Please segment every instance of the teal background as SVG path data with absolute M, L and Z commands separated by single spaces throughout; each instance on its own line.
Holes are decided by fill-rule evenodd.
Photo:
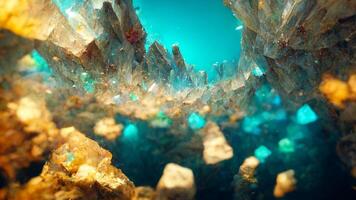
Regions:
M 134 5 L 141 21 L 148 35 L 147 40 L 147 46 L 156 40 L 165 46 L 167 50 L 171 51 L 172 44 L 179 44 L 182 53 L 187 63 L 194 65 L 197 70 L 206 70 L 210 76 L 213 72 L 212 65 L 217 62 L 220 63 L 224 62 L 237 63 L 240 54 L 241 30 L 235 29 L 242 24 L 237 18 L 233 16 L 232 11 L 223 5 L 223 0 L 134 0 Z

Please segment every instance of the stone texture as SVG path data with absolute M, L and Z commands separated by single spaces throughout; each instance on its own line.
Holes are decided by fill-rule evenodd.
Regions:
M 86 137 L 77 131 L 73 127 L 65 128 L 60 131 L 61 136 L 67 140 L 64 144 L 54 151 L 50 159 L 43 168 L 41 175 L 32 179 L 23 187 L 18 189 L 14 196 L 10 195 L 9 199 L 94 199 L 115 199 L 130 200 L 134 194 L 134 184 L 119 170 L 111 165 L 111 153 L 103 149 L 94 141 Z
M 200 133 L 202 137 L 204 148 L 203 153 L 203 157 L 206 164 L 216 164 L 222 161 L 229 159 L 233 157 L 233 150 L 226 140 L 218 125 L 213 122 L 208 122 L 205 126 L 200 132 Z
M 274 189 L 274 196 L 278 198 L 284 197 L 286 193 L 292 192 L 296 187 L 296 179 L 294 178 L 294 174 L 295 174 L 294 170 L 287 170 L 289 171 L 282 172 L 277 175 L 275 188 Z
M 193 199 L 196 191 L 193 172 L 188 168 L 183 167 L 173 163 L 166 164 L 163 174 L 157 185 L 157 199 L 162 200 L 174 200 L 172 199 L 181 200 L 189 200 Z

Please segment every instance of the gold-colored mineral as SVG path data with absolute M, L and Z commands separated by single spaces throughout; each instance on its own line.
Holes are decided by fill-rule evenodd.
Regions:
M 47 200 L 51 199 L 55 200 L 60 199 L 87 199 L 91 200 L 102 199 L 112 200 L 116 199 L 129 200 L 133 197 L 135 192 L 133 183 L 118 169 L 111 165 L 111 153 L 103 149 L 94 141 L 88 138 L 74 128 L 70 127 L 61 129 L 60 134 L 66 141 L 64 144 L 54 151 L 50 159 L 43 168 L 41 175 L 32 179 L 9 199 L 21 200 L 26 199 Z
M 156 188 L 157 194 L 157 200 L 169 200 L 173 199 L 178 200 L 193 200 L 196 192 L 194 177 L 192 170 L 188 168 L 183 167 L 173 163 L 168 163 L 165 167 L 162 175 L 158 183 Z
M 232 147 L 228 144 L 223 133 L 221 131 L 219 127 L 216 123 L 209 121 L 201 131 L 200 129 L 200 133 L 203 139 L 203 144 L 204 148 L 203 153 L 203 158 L 206 164 L 215 164 L 233 157 L 233 151 Z
M 294 170 L 289 170 L 282 172 L 277 175 L 275 188 L 273 193 L 275 197 L 280 198 L 285 196 L 286 194 L 295 190 L 297 181 L 294 176 L 295 174 Z

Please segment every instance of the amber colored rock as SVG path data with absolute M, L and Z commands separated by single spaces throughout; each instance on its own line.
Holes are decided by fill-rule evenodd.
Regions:
M 273 193 L 275 197 L 280 198 L 284 196 L 288 193 L 294 191 L 296 186 L 296 179 L 294 178 L 294 174 L 295 174 L 294 170 L 290 170 L 283 172 L 279 173 L 276 180 L 276 184 Z
M 356 100 L 356 99 L 353 98 L 356 96 L 356 87 L 356 83 L 355 79 L 356 75 L 351 75 L 348 81 L 349 82 L 346 82 L 336 78 L 329 74 L 327 74 L 323 76 L 323 80 L 320 85 L 319 87 L 320 91 L 324 94 L 329 101 L 336 106 L 342 108 L 344 108 L 345 104 L 344 106 L 345 101 L 350 100 Z
M 189 200 L 193 199 L 196 191 L 194 177 L 192 170 L 188 168 L 183 167 L 173 163 L 168 163 L 164 169 L 163 174 L 158 183 L 156 188 L 157 192 L 157 200 Z
M 253 199 L 250 194 L 252 193 L 252 186 L 257 183 L 257 179 L 255 177 L 255 172 L 260 163 L 258 159 L 253 156 L 249 156 L 251 157 L 246 158 L 239 168 L 239 172 L 234 177 L 233 185 L 234 187 L 234 199 L 238 200 L 243 199 Z
M 13 32 L 25 38 L 38 39 L 42 38 L 44 33 L 41 27 L 48 23 L 49 18 L 41 15 L 50 14 L 50 9 L 48 9 L 50 4 L 48 0 L 13 0 L 11 1 L 1 1 L 0 4 L 1 11 L 0 14 L 0 29 L 4 28 Z M 55 7 L 52 5 L 52 9 Z M 52 13 L 50 16 L 52 16 L 53 12 Z
M 123 128 L 123 125 L 115 123 L 115 119 L 111 118 L 103 118 L 97 122 L 94 128 L 94 131 L 96 135 L 102 136 L 109 140 L 114 140 L 119 136 L 121 135 L 121 132 Z
M 246 158 L 240 167 L 239 173 L 241 177 L 245 180 L 252 183 L 257 181 L 256 180 L 254 176 L 255 172 L 255 171 L 259 164 L 259 160 L 256 158 L 252 156 L 247 158 Z
M 17 172 L 25 168 L 30 166 L 31 163 L 44 161 L 49 153 L 57 144 L 61 143 L 61 140 L 58 136 L 58 131 L 54 123 L 52 122 L 50 114 L 47 109 L 43 100 L 28 96 L 26 96 L 15 102 L 11 102 L 7 104 L 7 109 L 3 110 L 0 110 L 0 169 L 4 171 L 5 175 L 9 180 L 9 182 L 15 181 Z M 4 92 L 0 91 L 4 98 L 7 94 Z
M 112 200 L 116 199 L 125 200 L 130 200 L 134 194 L 134 185 L 120 170 L 111 165 L 111 161 L 112 157 L 111 153 L 103 149 L 94 141 L 86 137 L 72 127 L 61 129 L 60 133 L 63 138 L 66 138 L 66 143 L 54 151 L 50 159 L 43 168 L 41 175 L 32 179 L 10 199 L 36 199 L 40 200 L 45 199 L 86 199 L 91 200 L 101 199 Z
M 216 164 L 224 160 L 225 160 L 229 159 L 233 157 L 233 151 L 232 147 L 228 144 L 223 133 L 221 131 L 218 125 L 213 122 L 209 121 L 205 126 L 200 132 L 201 135 L 203 139 L 204 150 L 203 151 L 203 157 L 206 164 Z
M 133 198 L 131 199 L 134 200 L 155 200 L 156 198 L 156 193 L 154 189 L 150 187 L 136 187 L 135 190 L 135 194 Z

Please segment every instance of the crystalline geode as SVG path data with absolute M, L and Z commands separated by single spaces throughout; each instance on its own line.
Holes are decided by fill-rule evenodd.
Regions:
M 258 183 L 255 172 L 260 163 L 262 170 L 269 168 L 268 174 L 276 173 L 272 163 L 283 156 L 284 162 L 293 163 L 290 159 L 294 156 L 301 160 L 317 157 L 314 143 L 304 144 L 312 122 L 321 121 L 321 131 L 343 133 L 337 147 L 339 156 L 355 175 L 354 136 L 355 130 L 355 14 L 356 6 L 353 1 L 317 0 L 280 1 L 254 0 L 249 1 L 231 0 L 224 1 L 244 23 L 242 56 L 236 73 L 229 74 L 223 65 L 215 65 L 214 69 L 218 78 L 217 82 L 210 82 L 207 73 L 202 71 L 196 72 L 184 59 L 177 45 L 168 50 L 155 41 L 146 52 L 144 47 L 146 34 L 136 14 L 131 0 L 93 0 L 73 1 L 69 7 L 63 5 L 64 1 L 36 0 L 0 1 L 0 178 L 5 174 L 8 184 L 0 190 L 0 197 L 41 199 L 45 198 L 82 199 L 166 199 L 172 198 L 193 199 L 196 192 L 211 190 L 235 190 L 235 199 L 253 199 L 252 190 L 264 188 L 269 179 Z M 114 164 L 127 170 L 129 175 L 145 174 L 137 169 L 163 165 L 169 162 L 180 163 L 167 165 L 155 191 L 149 187 L 135 187 L 121 171 L 112 166 L 110 153 L 74 129 L 58 129 L 70 126 L 74 126 L 112 151 L 114 155 Z M 23 69 L 17 61 L 35 48 L 54 71 L 51 77 L 56 79 L 56 87 L 45 81 L 43 77 L 31 77 L 31 70 Z M 17 174 L 37 162 L 44 162 L 52 150 L 52 156 L 45 166 L 41 175 L 26 183 L 19 183 Z M 292 171 L 277 178 L 277 197 L 296 189 Z M 264 142 L 275 136 L 274 148 L 264 148 L 254 157 L 249 157 L 257 147 L 243 144 L 235 138 Z M 224 183 L 225 188 L 218 188 L 220 182 L 232 179 L 230 166 L 238 167 L 239 158 L 237 154 L 250 154 L 240 167 L 232 189 Z M 310 174 L 316 174 L 314 164 L 301 170 L 302 184 L 308 180 Z M 303 144 L 312 149 L 309 155 L 296 155 Z M 281 134 L 266 134 L 277 128 L 288 132 L 288 138 Z M 123 157 L 128 164 L 115 159 L 122 158 L 121 150 L 125 150 L 129 158 Z M 286 127 L 274 127 L 271 122 L 282 121 Z M 254 107 L 254 93 L 259 99 L 261 105 Z M 271 84 L 274 89 L 261 91 L 266 84 Z M 286 177 L 291 181 L 284 186 L 282 179 Z M 252 114 L 259 113 L 239 121 L 246 114 Z M 300 191 L 311 191 L 303 184 Z M 198 116 L 198 120 L 189 120 L 191 115 Z M 16 87 L 12 79 L 23 83 Z M 295 116 L 285 116 L 297 110 Z M 273 188 L 266 187 L 272 196 Z M 320 145 L 329 147 L 324 140 Z M 160 178 L 150 174 L 150 179 Z M 283 110 L 279 107 L 283 98 Z

